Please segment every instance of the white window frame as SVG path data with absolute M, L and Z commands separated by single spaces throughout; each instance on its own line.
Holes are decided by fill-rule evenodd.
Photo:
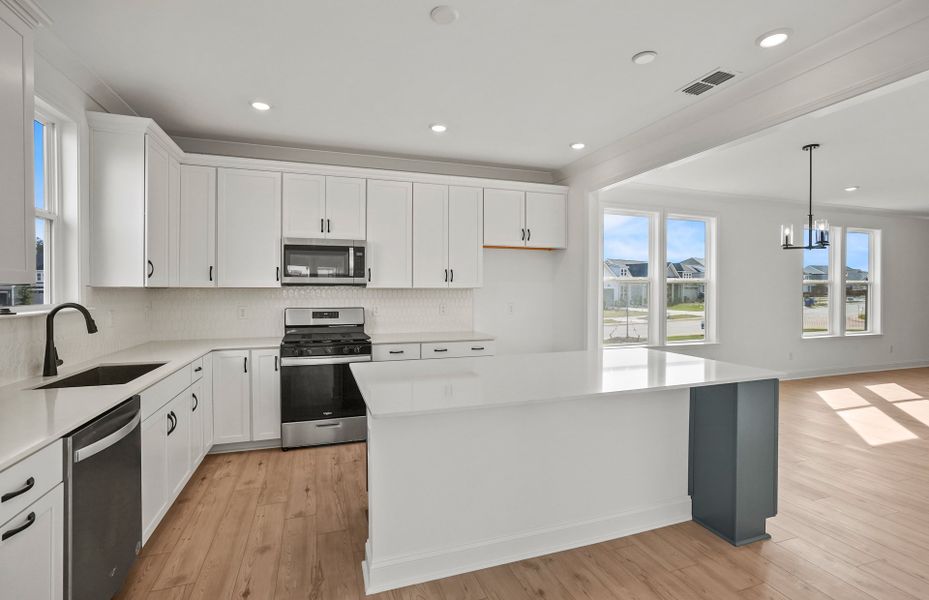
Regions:
M 595 244 L 598 268 L 596 282 L 596 333 L 595 338 L 600 349 L 607 348 L 649 347 L 659 348 L 698 345 L 709 345 L 718 343 L 717 313 L 718 298 L 717 281 L 717 241 L 718 219 L 715 214 L 706 212 L 663 208 L 656 210 L 650 210 L 626 204 L 600 200 L 597 214 L 598 234 Z M 649 302 L 648 310 L 649 328 L 648 339 L 645 343 L 604 346 L 603 339 L 603 255 L 604 218 L 605 214 L 645 217 L 649 218 L 649 277 L 624 279 L 630 283 L 643 282 L 649 284 Z M 669 219 L 681 219 L 702 221 L 706 224 L 705 283 L 704 339 L 672 342 L 667 341 L 667 261 L 666 257 L 667 239 L 667 223 Z
M 838 271 L 842 262 L 837 260 L 836 256 L 841 254 L 843 238 L 842 229 L 838 227 L 831 227 L 829 232 L 831 244 L 825 249 L 828 258 L 827 273 L 827 278 L 823 280 L 805 279 L 803 271 L 805 250 L 800 250 L 800 266 L 802 283 L 800 293 L 801 300 L 800 329 L 801 337 L 805 339 L 836 337 L 836 314 L 839 309 L 837 293 L 835 282 L 840 278 Z M 827 313 L 826 331 L 820 332 L 805 332 L 804 327 L 804 318 L 803 311 L 806 307 L 802 305 L 803 289 L 805 285 L 822 285 L 826 286 L 829 301 Z M 804 225 L 801 229 L 803 243 L 806 244 L 809 239 L 809 227 Z
M 880 254 L 881 242 L 881 233 L 879 229 L 856 227 L 847 227 L 842 237 L 842 257 L 837 295 L 841 295 L 841 311 L 838 329 L 841 335 L 853 337 L 858 336 L 879 335 L 881 331 Z M 848 233 L 865 233 L 869 235 L 869 242 L 868 255 L 869 261 L 867 282 L 847 280 L 847 237 Z M 864 331 L 847 331 L 847 315 L 846 288 L 847 284 L 868 285 L 869 304 L 868 329 Z
M 43 209 L 35 208 L 35 218 L 46 220 L 44 247 L 43 270 L 44 289 L 43 304 L 23 306 L 24 309 L 31 307 L 40 310 L 56 303 L 57 299 L 57 234 L 60 211 L 60 132 L 56 119 L 37 108 L 34 119 L 44 125 L 44 153 L 43 158 L 45 199 Z

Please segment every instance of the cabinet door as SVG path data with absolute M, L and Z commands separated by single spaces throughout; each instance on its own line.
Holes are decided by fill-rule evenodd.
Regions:
M 448 239 L 448 228 L 449 224 L 448 211 L 449 187 L 444 185 L 414 183 L 413 188 L 413 287 L 424 288 L 441 288 L 449 286 Z
M 179 285 L 183 287 L 212 287 L 216 285 L 215 252 L 216 208 L 216 168 L 184 165 L 180 169 L 179 258 L 178 262 L 179 278 Z
M 201 380 L 202 384 L 201 392 L 204 448 L 204 454 L 208 453 L 213 445 L 214 440 L 213 378 L 213 363 L 212 354 L 207 354 L 203 359 L 203 376 Z
M 280 391 L 279 351 L 275 349 L 251 350 L 251 362 L 253 366 L 251 374 L 251 382 L 252 400 L 251 405 L 252 441 L 274 439 L 280 439 L 281 433 Z
M 179 287 L 179 260 L 180 242 L 179 238 L 181 173 L 179 161 L 172 157 L 169 160 L 169 209 L 168 232 L 168 252 L 169 258 L 168 287 Z
M 251 434 L 251 423 L 249 369 L 249 351 L 221 351 L 213 353 L 213 408 L 214 444 L 222 444 L 249 441 Z
M 167 461 L 166 446 L 167 433 L 173 421 L 167 417 L 168 409 L 165 407 L 150 416 L 142 423 L 141 438 L 141 461 L 142 521 L 143 543 L 147 540 L 156 527 L 166 507 L 168 500 L 167 475 L 166 470 Z
M 204 411 L 202 394 L 203 382 L 202 378 L 189 388 L 188 397 L 189 406 L 188 411 L 190 422 L 189 445 L 189 471 L 191 472 L 197 468 L 201 461 L 204 455 Z
M 377 288 L 412 288 L 412 183 L 390 181 L 368 180 L 367 225 L 367 241 L 368 287 Z
M 450 271 L 449 287 L 464 288 L 473 288 L 482 286 L 483 245 L 483 189 L 453 186 L 449 188 L 448 211 L 448 263 Z
M 234 169 L 218 169 L 218 223 L 217 227 L 218 249 L 218 282 L 220 287 L 276 287 L 280 285 L 281 173 Z
M 59 600 L 64 597 L 63 592 L 64 567 L 63 548 L 64 533 L 63 524 L 63 483 L 58 485 L 0 528 L 0 532 L 6 535 L 12 530 L 32 522 L 28 527 L 0 541 L 0 577 L 3 598 L 38 600 Z
M 190 470 L 190 437 L 191 431 L 190 392 L 189 387 L 167 405 L 168 412 L 173 418 L 173 423 L 167 432 L 166 447 L 166 465 L 168 501 L 172 502 L 183 488 Z
M 33 34 L 31 29 L 2 3 L 0 5 L 0 108 L 0 207 L 0 282 L 31 284 L 35 282 L 36 253 L 35 248 L 35 223 L 32 158 L 33 154 L 33 126 L 34 110 L 32 49 L 33 45 Z
M 527 237 L 526 246 L 540 248 L 566 248 L 566 198 L 564 194 L 526 192 L 526 223 Z
M 314 175 L 283 173 L 283 193 L 282 208 L 283 212 L 282 229 L 284 238 L 325 238 L 326 177 Z
M 330 239 L 353 240 L 364 240 L 366 233 L 366 180 L 358 178 L 334 177 L 329 175 L 326 179 L 326 237 Z
M 170 155 L 164 147 L 150 135 L 146 135 L 145 152 L 145 235 L 146 263 L 143 267 L 146 271 L 145 286 L 150 287 L 165 287 L 169 285 L 170 271 L 169 251 L 170 237 Z
M 509 190 L 484 189 L 484 226 L 483 244 L 487 246 L 501 246 L 514 247 L 525 246 L 525 192 Z

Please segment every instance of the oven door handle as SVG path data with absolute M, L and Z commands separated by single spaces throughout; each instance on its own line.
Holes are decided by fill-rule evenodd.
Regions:
M 286 357 L 280 359 L 281 368 L 303 366 L 316 366 L 342 364 L 361 362 L 371 362 L 371 355 L 363 356 L 341 357 L 324 357 L 320 358 L 304 357 Z

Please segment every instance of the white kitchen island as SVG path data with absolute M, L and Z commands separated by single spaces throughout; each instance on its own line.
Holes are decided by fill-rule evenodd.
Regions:
M 610 350 L 601 353 L 571 352 L 456 359 L 352 364 L 352 370 L 368 408 L 369 536 L 362 565 L 368 594 L 619 537 L 691 519 L 738 545 L 765 538 L 764 520 L 776 513 L 777 374 L 770 371 L 667 352 L 638 348 Z

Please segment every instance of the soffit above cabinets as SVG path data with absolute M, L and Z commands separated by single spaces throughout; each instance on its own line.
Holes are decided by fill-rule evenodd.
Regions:
M 786 0 L 771 2 L 665 0 L 645 3 L 632 0 L 594 0 L 579 10 L 572 2 L 505 3 L 475 0 L 457 6 L 461 18 L 443 27 L 428 19 L 433 2 L 367 3 L 361 11 L 356 3 L 280 1 L 271 8 L 256 2 L 125 2 L 118 0 L 40 0 L 54 22 L 46 33 L 63 43 L 139 114 L 154 118 L 170 133 L 186 136 L 494 164 L 553 170 L 680 110 L 737 88 L 741 81 L 894 4 L 897 0 Z M 676 92 L 687 82 L 720 66 L 740 76 L 698 97 Z M 795 33 L 784 45 L 763 51 L 755 43 L 757 35 L 778 27 L 790 27 Z M 646 49 L 658 51 L 658 58 L 650 65 L 633 65 L 631 55 Z M 257 112 L 248 105 L 259 98 L 273 106 L 268 112 Z M 448 125 L 448 131 L 438 136 L 428 129 L 436 121 Z M 587 144 L 579 153 L 568 146 L 579 140 Z

